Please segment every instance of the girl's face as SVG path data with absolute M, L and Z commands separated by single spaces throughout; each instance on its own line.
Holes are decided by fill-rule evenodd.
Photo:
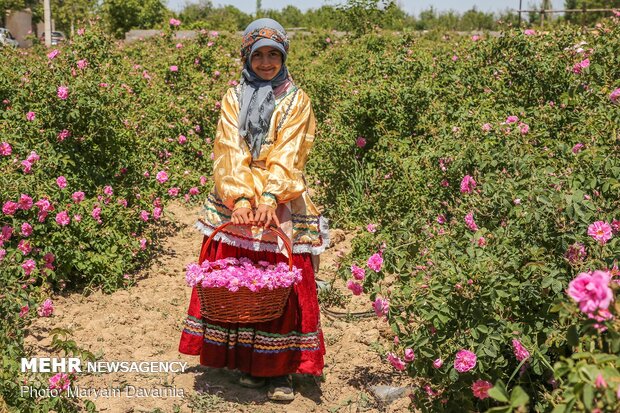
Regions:
M 273 79 L 279 72 L 282 66 L 282 53 L 277 49 L 270 46 L 264 46 L 259 48 L 250 56 L 251 68 L 261 79 L 268 81 Z

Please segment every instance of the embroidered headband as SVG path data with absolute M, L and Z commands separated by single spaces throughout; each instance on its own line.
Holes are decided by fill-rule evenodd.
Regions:
M 241 52 L 241 58 L 246 61 L 249 57 L 255 44 L 262 39 L 270 40 L 277 43 L 278 49 L 282 48 L 284 57 L 286 56 L 289 46 L 289 40 L 286 33 L 274 28 L 268 27 L 261 27 L 250 31 L 243 36 Z

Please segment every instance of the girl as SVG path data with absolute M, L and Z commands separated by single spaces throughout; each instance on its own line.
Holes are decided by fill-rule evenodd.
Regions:
M 231 225 L 217 233 L 211 245 L 201 251 L 199 262 L 230 257 L 247 257 L 255 261 L 286 262 L 281 242 L 275 234 L 266 229 L 271 223 L 279 226 L 289 237 L 292 244 L 294 265 L 302 269 L 303 279 L 292 290 L 282 316 L 274 321 L 246 324 L 221 323 L 201 317 L 199 298 L 194 288 L 179 348 L 181 353 L 200 356 L 200 363 L 209 367 L 237 369 L 242 372 L 240 384 L 249 387 L 261 387 L 269 379 L 268 397 L 273 400 L 291 401 L 294 397 L 290 373 L 321 375 L 325 350 L 319 319 L 319 310 L 314 274 L 319 255 L 329 244 L 327 223 L 309 198 L 302 170 L 314 140 L 316 122 L 309 98 L 292 80 L 285 65 L 290 42 L 283 27 L 274 20 L 263 18 L 252 22 L 244 32 L 241 50 L 243 68 L 240 85 L 228 90 L 222 100 L 221 113 L 215 137 L 213 174 L 214 188 L 205 201 L 197 226 L 204 234 L 203 247 L 207 238 L 220 224 L 231 221 L 235 224 L 251 224 L 255 225 Z

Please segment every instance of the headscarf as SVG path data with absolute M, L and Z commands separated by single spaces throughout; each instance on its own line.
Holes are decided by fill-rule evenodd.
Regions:
M 289 40 L 283 27 L 273 19 L 262 18 L 254 21 L 244 30 L 241 52 L 241 56 L 244 62 L 241 81 L 242 91 L 240 98 L 240 110 L 238 120 L 239 133 L 244 138 L 248 145 L 253 158 L 258 158 L 264 140 L 267 135 L 272 115 L 275 108 L 275 100 L 274 89 L 286 82 L 289 78 L 288 70 L 285 64 L 289 45 Z M 252 53 L 262 46 L 270 46 L 279 50 L 282 54 L 282 67 L 276 76 L 268 82 L 262 79 L 251 69 L 251 59 Z

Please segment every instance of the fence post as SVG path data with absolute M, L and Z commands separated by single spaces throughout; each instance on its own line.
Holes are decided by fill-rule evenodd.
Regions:
M 582 8 L 582 24 L 582 28 L 585 28 L 585 23 L 586 11 L 587 11 L 585 2 L 584 1 Z

